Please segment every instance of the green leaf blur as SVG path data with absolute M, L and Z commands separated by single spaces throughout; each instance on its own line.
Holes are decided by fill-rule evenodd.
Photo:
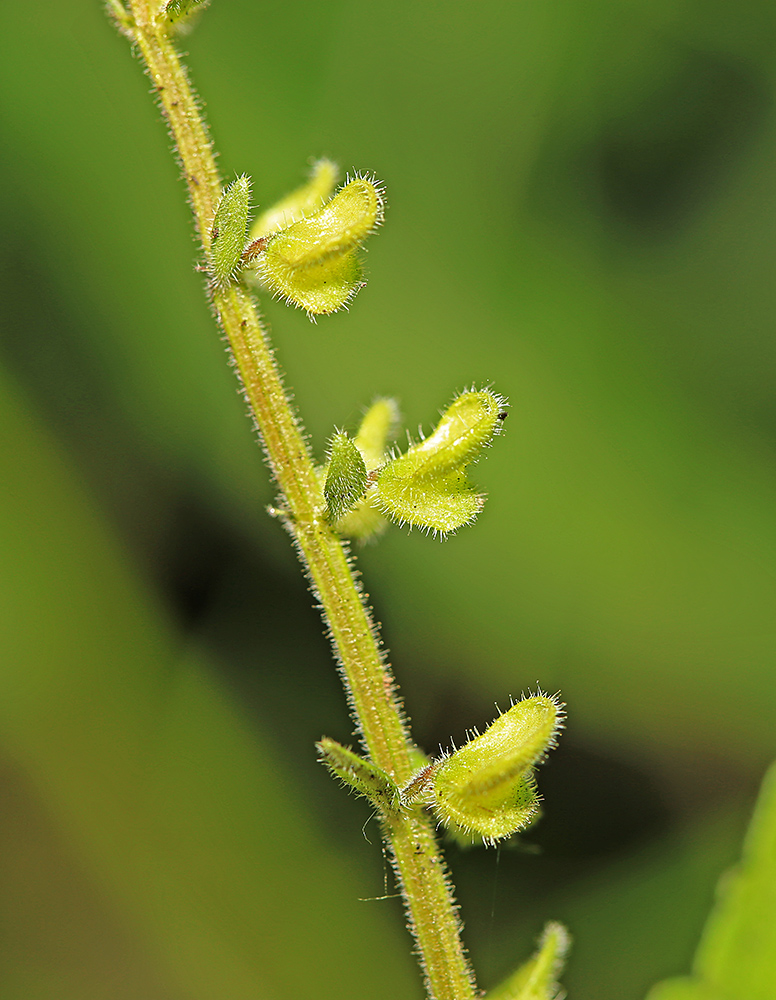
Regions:
M 776 766 L 767 775 L 746 840 L 743 859 L 737 868 L 722 877 L 717 902 L 705 929 L 695 960 L 693 977 L 671 980 L 657 986 L 650 994 L 648 1000 L 702 1000 L 726 997 L 732 1000 L 768 1000 L 773 996 L 776 979 Z

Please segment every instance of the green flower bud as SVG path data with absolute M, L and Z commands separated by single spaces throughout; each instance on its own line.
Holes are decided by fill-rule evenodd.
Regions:
M 315 162 L 308 181 L 259 215 L 251 228 L 250 240 L 254 241 L 269 234 L 282 230 L 320 209 L 331 196 L 338 177 L 338 166 L 330 160 L 324 158 Z
M 406 453 L 388 463 L 380 472 L 378 478 L 379 504 L 384 513 L 399 524 L 405 523 L 444 535 L 474 520 L 484 503 L 484 497 L 476 491 L 468 479 L 465 468 L 479 457 L 482 451 L 499 431 L 507 414 L 505 399 L 488 390 L 461 393 L 444 413 L 433 433 L 426 439 L 410 447 Z
M 367 485 L 367 470 L 361 453 L 354 442 L 343 432 L 337 432 L 332 439 L 323 491 L 326 502 L 326 515 L 328 520 L 335 524 L 356 506 L 363 496 Z
M 537 816 L 539 805 L 533 775 L 534 768 L 554 744 L 562 719 L 561 707 L 555 698 L 540 694 L 522 700 L 498 717 L 485 731 L 432 766 L 426 782 L 426 792 L 440 821 L 469 835 L 478 835 L 491 844 L 524 828 Z
M 388 444 L 395 436 L 399 420 L 399 410 L 396 401 L 390 398 L 379 398 L 371 406 L 364 416 L 357 432 L 355 442 L 362 454 L 368 471 L 372 471 L 383 465 L 386 459 Z
M 410 448 L 402 461 L 405 466 L 412 467 L 414 476 L 434 476 L 466 466 L 478 458 L 484 447 L 488 445 L 501 426 L 506 414 L 504 399 L 488 390 L 472 391 L 460 394 L 443 414 L 433 433 L 422 441 Z
M 251 182 L 249 177 L 245 175 L 239 177 L 225 189 L 216 209 L 210 235 L 209 255 L 210 269 L 216 287 L 225 287 L 232 280 L 239 269 L 246 241 L 246 235 L 250 205 Z
M 370 178 L 356 177 L 349 181 L 319 210 L 278 232 L 261 237 L 256 241 L 258 254 L 252 264 L 259 281 L 274 294 L 290 303 L 306 310 L 310 317 L 334 312 L 345 306 L 364 284 L 358 250 L 365 240 L 382 221 L 384 205 L 382 189 Z
M 443 476 L 425 479 L 418 479 L 408 473 L 407 467 L 394 468 L 395 462 L 381 472 L 378 479 L 379 501 L 381 510 L 398 524 L 416 526 L 443 537 L 461 527 L 474 521 L 484 504 L 484 498 L 469 481 L 464 471 L 456 471 Z

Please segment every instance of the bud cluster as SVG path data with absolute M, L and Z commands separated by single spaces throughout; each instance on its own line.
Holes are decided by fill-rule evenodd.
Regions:
M 384 204 L 382 191 L 371 178 L 356 177 L 347 182 L 323 207 L 268 237 L 264 251 L 257 256 L 253 265 L 257 279 L 272 293 L 305 310 L 311 317 L 334 312 L 346 305 L 364 284 L 359 249 L 366 239 L 382 221 Z
M 306 311 L 311 318 L 335 312 L 346 305 L 364 284 L 360 249 L 366 239 L 383 221 L 384 195 L 382 187 L 371 177 L 355 175 L 332 195 L 337 168 L 330 160 L 319 160 L 314 166 L 309 181 L 263 213 L 253 225 L 249 241 L 247 235 L 251 183 L 247 177 L 240 177 L 225 189 L 215 213 L 208 248 L 210 269 L 215 288 L 226 287 L 243 269 L 259 284 L 278 297 Z
M 376 537 L 389 522 L 419 527 L 443 536 L 472 521 L 483 506 L 485 498 L 470 483 L 465 471 L 481 454 L 500 430 L 507 413 L 505 399 L 491 391 L 473 389 L 459 395 L 443 414 L 433 433 L 401 454 L 387 454 L 388 442 L 395 432 L 398 410 L 394 400 L 379 399 L 366 414 L 353 442 L 341 433 L 334 437 L 328 466 L 323 471 L 327 516 L 339 533 L 365 541 Z

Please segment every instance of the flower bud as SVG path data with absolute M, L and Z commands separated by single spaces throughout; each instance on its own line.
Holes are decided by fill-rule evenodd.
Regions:
M 382 221 L 384 204 L 382 189 L 367 177 L 356 177 L 346 183 L 323 208 L 277 232 L 258 239 L 258 254 L 252 264 L 259 281 L 272 292 L 290 303 L 306 310 L 311 317 L 334 312 L 343 307 L 364 284 L 358 250 L 365 240 Z
M 489 390 L 465 392 L 458 396 L 443 414 L 439 422 L 431 435 L 410 448 L 402 461 L 405 466 L 411 467 L 415 476 L 433 476 L 464 467 L 476 460 L 500 428 L 506 415 L 504 399 Z
M 532 771 L 553 744 L 562 720 L 561 708 L 554 698 L 540 694 L 522 700 L 498 717 L 485 731 L 436 764 L 431 775 L 433 808 L 441 822 L 469 834 L 479 835 L 490 844 L 524 828 L 537 816 L 539 804 Z
M 320 209 L 331 196 L 338 177 L 338 166 L 330 160 L 324 158 L 314 162 L 309 180 L 259 215 L 251 228 L 250 240 L 254 241 L 269 234 L 282 230 Z
M 418 444 L 412 445 L 405 454 L 389 462 L 378 475 L 379 506 L 389 518 L 401 524 L 405 523 L 444 535 L 474 520 L 484 503 L 484 497 L 469 483 L 465 468 L 476 460 L 500 429 L 507 413 L 504 399 L 488 390 L 461 393 L 444 413 L 433 433 Z
M 376 400 L 365 413 L 354 441 L 364 457 L 368 471 L 372 471 L 384 464 L 389 443 L 395 436 L 399 418 L 398 405 L 394 399 L 384 397 Z

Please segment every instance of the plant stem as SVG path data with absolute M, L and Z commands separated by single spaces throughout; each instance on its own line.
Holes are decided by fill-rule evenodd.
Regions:
M 230 346 L 274 476 L 283 496 L 282 518 L 295 543 L 322 609 L 352 712 L 370 758 L 401 785 L 408 780 L 413 770 L 410 758 L 411 741 L 388 665 L 382 656 L 378 634 L 357 582 L 349 553 L 321 515 L 321 489 L 302 429 L 291 407 L 253 299 L 242 285 L 234 284 L 221 290 L 211 290 L 214 308 Z M 430 819 L 418 810 L 384 824 L 430 996 L 436 1000 L 474 1000 L 476 992 L 461 940 L 457 909 Z M 197 229 L 205 253 L 209 244 L 209 229 L 222 188 L 208 132 L 185 71 L 167 34 L 167 27 L 147 0 L 130 0 L 128 17 L 119 16 L 116 0 L 109 0 L 108 7 L 141 54 L 170 128 L 186 182 Z

